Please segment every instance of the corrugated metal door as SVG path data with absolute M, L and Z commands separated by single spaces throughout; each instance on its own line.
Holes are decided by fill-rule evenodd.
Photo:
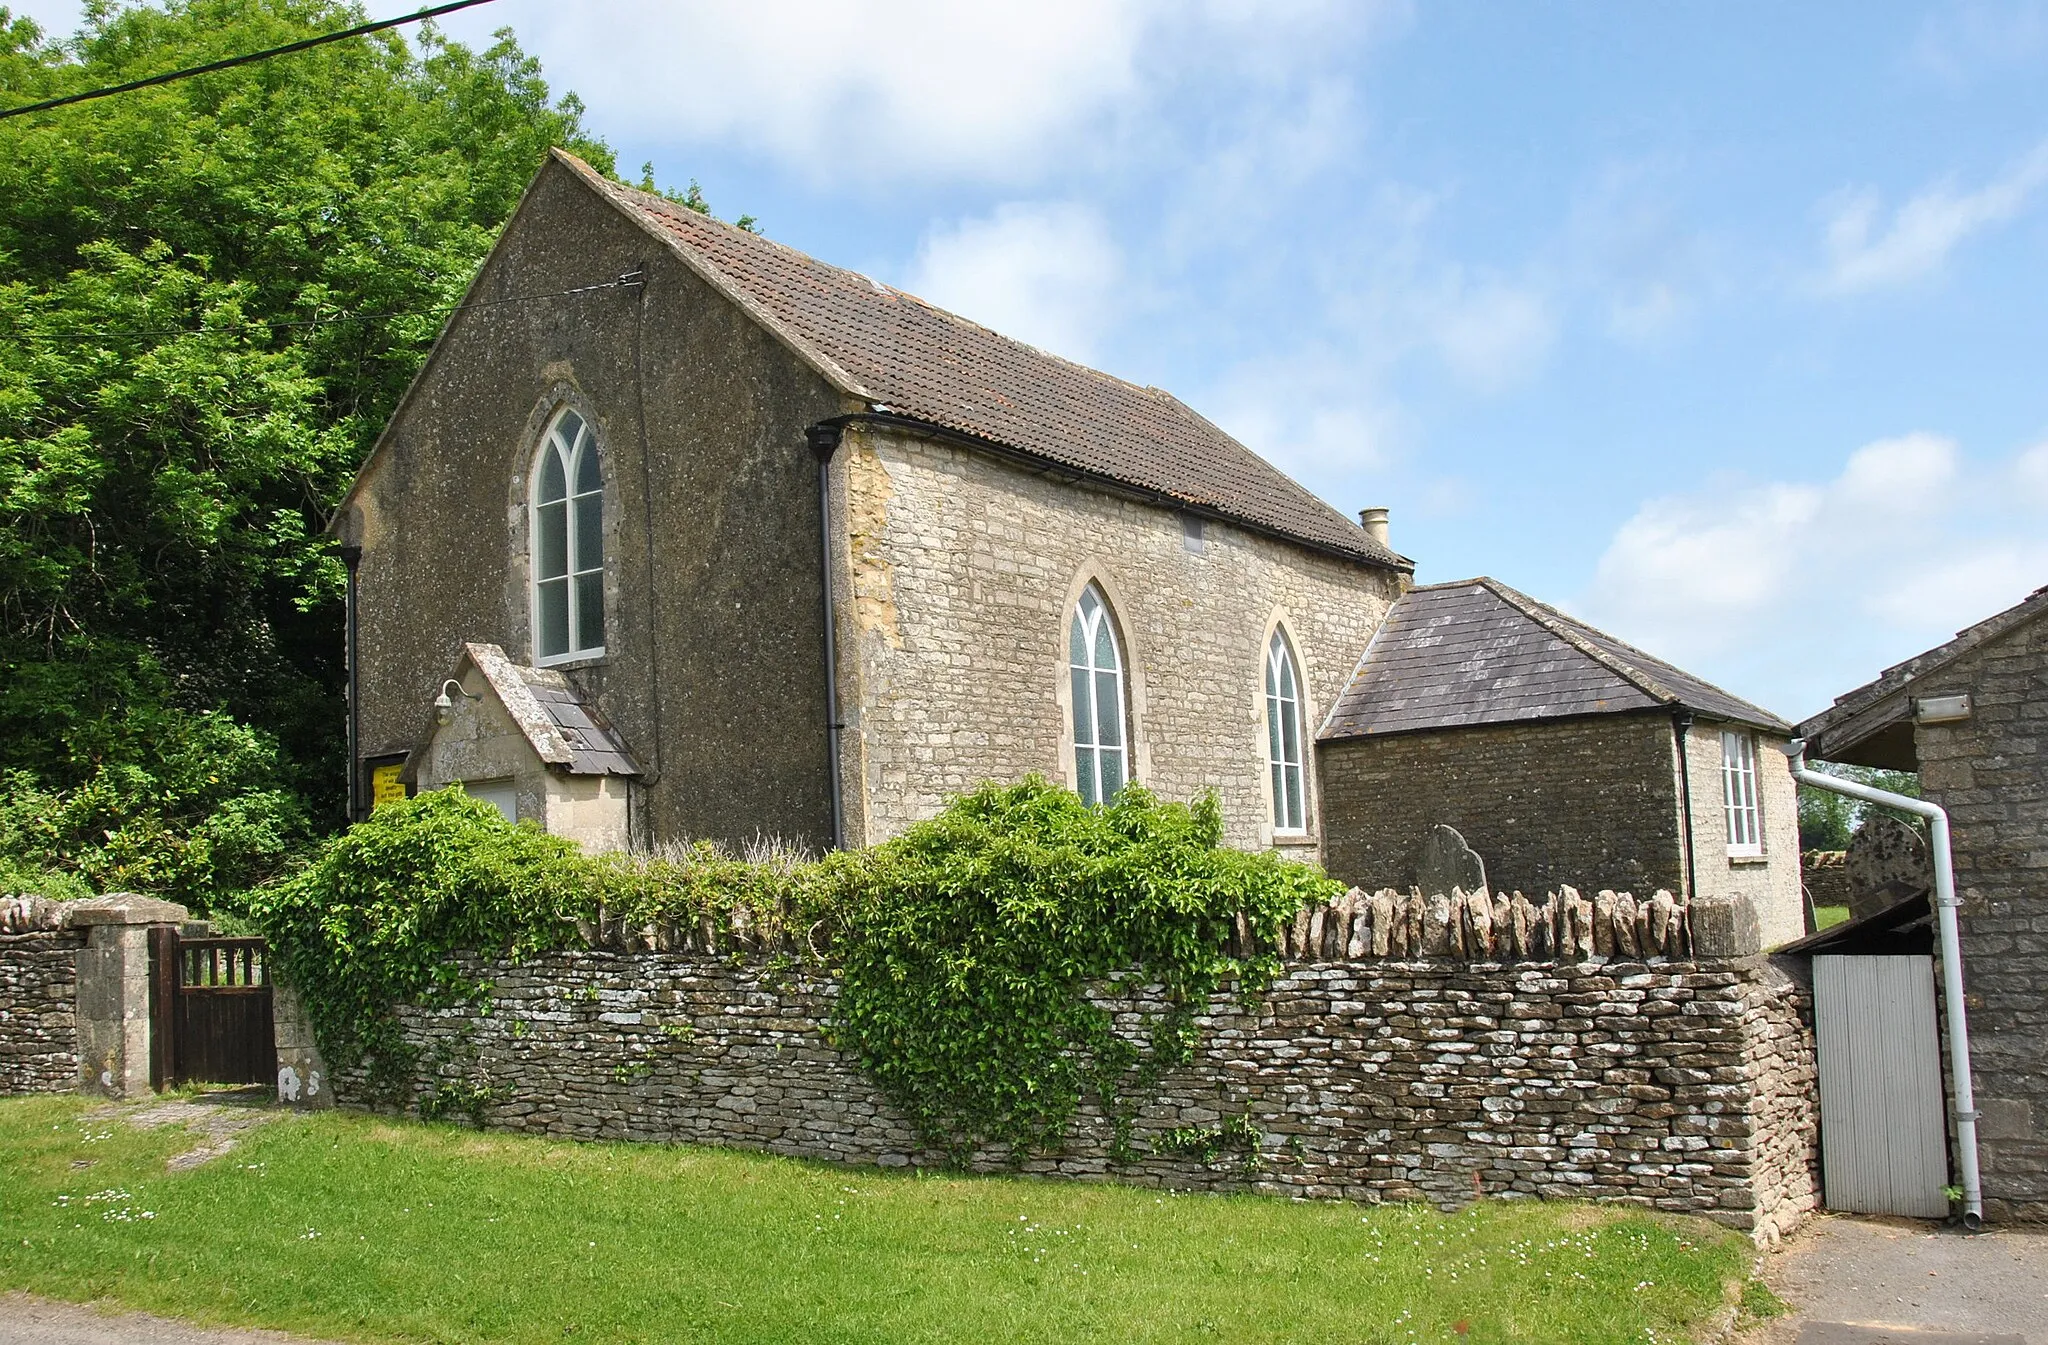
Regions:
M 1946 1214 L 1947 1157 L 1932 958 L 1919 955 L 1818 955 L 1813 960 L 1825 1203 L 1833 1210 L 1938 1218 Z

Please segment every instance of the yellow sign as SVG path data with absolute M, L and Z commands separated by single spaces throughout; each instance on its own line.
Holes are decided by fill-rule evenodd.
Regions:
M 402 762 L 374 766 L 371 773 L 371 804 L 373 809 L 392 803 L 405 801 L 407 790 L 401 778 Z

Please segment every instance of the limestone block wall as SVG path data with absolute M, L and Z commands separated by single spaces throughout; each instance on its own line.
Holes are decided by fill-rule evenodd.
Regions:
M 1950 812 L 1977 1105 L 1982 1114 L 1978 1127 L 1987 1219 L 2048 1220 L 2048 960 L 2048 621 L 2034 620 L 1980 646 L 1914 684 L 1916 697 L 1968 692 L 1972 705 L 1970 719 L 1915 728 L 1922 792 Z
M 1263 659 L 1275 623 L 1285 624 L 1306 681 L 1306 731 L 1312 736 L 1401 588 L 1399 572 L 1330 556 L 1232 526 L 1076 484 L 931 440 L 855 427 L 835 460 L 835 491 L 848 549 L 834 583 L 839 622 L 850 844 L 875 843 L 940 810 L 947 798 L 988 781 L 1011 782 L 1033 772 L 1070 785 L 1072 767 L 1065 697 L 1067 619 L 1084 583 L 1094 579 L 1110 598 L 1130 667 L 1135 779 L 1173 800 L 1214 789 L 1222 802 L 1228 843 L 1253 849 L 1272 843 L 1264 742 Z M 1320 830 L 1310 761 L 1310 835 L 1299 852 L 1315 859 Z
M 1785 740 L 1756 734 L 1757 787 L 1763 834 L 1762 856 L 1730 857 L 1722 777 L 1722 724 L 1699 720 L 1687 734 L 1687 763 L 1693 803 L 1693 835 L 1698 894 L 1705 896 L 1746 896 L 1756 908 L 1765 948 L 1797 939 L 1806 933 L 1797 818 L 1797 786 L 1781 748 Z
M 1708 1218 L 1770 1242 L 1818 1204 L 1810 996 L 1785 970 L 1762 959 L 1500 964 L 1372 959 L 1295 962 L 1252 1010 L 1227 993 L 1209 1007 L 1195 1061 L 1169 1075 L 1135 1124 L 1136 1161 L 1112 1163 L 1107 1125 L 1084 1108 L 1062 1154 L 1027 1161 L 1024 1171 L 1070 1178 L 1371 1201 L 1419 1198 L 1452 1205 L 1482 1194 L 1608 1199 Z M 568 1137 L 730 1144 L 793 1156 L 895 1166 L 938 1163 L 856 1066 L 821 1036 L 837 990 L 829 978 L 728 956 L 645 951 L 561 951 L 521 965 L 470 960 L 467 969 L 493 985 L 488 1005 L 405 1013 L 406 1030 L 424 1060 L 422 1080 L 496 1128 Z M 1176 1127 L 1217 1132 L 1243 1118 L 1257 1134 L 1256 1145 L 1222 1143 L 1211 1162 L 1168 1143 Z M 344 1071 L 335 1082 L 343 1106 L 373 1101 L 361 1075 Z M 1138 1032 L 1141 1000 L 1119 1004 L 1125 1029 Z M 974 1165 L 998 1171 L 1005 1155 L 987 1152 Z
M 87 938 L 82 931 L 67 930 L 0 934 L 0 1095 L 69 1091 L 79 1084 L 79 1030 L 77 1018 L 77 962 Z

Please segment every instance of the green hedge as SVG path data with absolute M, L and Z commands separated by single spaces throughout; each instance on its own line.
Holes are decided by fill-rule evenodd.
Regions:
M 468 950 L 522 957 L 582 945 L 600 928 L 752 928 L 758 946 L 786 948 L 840 983 L 829 1031 L 930 1141 L 958 1159 L 989 1142 L 1021 1155 L 1057 1146 L 1084 1094 L 1094 1093 L 1123 1143 L 1138 1099 L 1194 1048 L 1193 1015 L 1227 982 L 1258 990 L 1279 968 L 1272 952 L 1233 957 L 1229 935 L 1238 916 L 1267 935 L 1309 902 L 1331 900 L 1338 887 L 1311 866 L 1223 847 L 1217 803 L 1163 804 L 1136 787 L 1099 809 L 1035 778 L 1010 788 L 985 787 L 885 845 L 814 860 L 743 861 L 705 843 L 665 857 L 585 856 L 573 843 L 504 821 L 493 808 L 450 789 L 384 808 L 329 845 L 303 873 L 247 897 L 244 914 L 271 939 L 274 961 L 303 994 L 331 1067 L 367 1066 L 373 1081 L 402 1095 L 416 1071 L 394 1015 L 399 1004 L 448 1005 L 487 993 L 460 974 L 452 954 Z M 1162 1005 L 1142 1042 L 1120 1037 L 1092 995 L 1143 986 Z

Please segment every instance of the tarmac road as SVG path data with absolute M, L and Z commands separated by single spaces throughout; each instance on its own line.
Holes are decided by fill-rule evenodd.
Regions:
M 1913 1221 L 1827 1216 L 1816 1219 L 1763 1261 L 1763 1277 L 1794 1309 L 1794 1314 L 1744 1337 L 1752 1345 L 2048 1345 L 2048 1232 L 1995 1229 L 1973 1235 L 1939 1225 Z

